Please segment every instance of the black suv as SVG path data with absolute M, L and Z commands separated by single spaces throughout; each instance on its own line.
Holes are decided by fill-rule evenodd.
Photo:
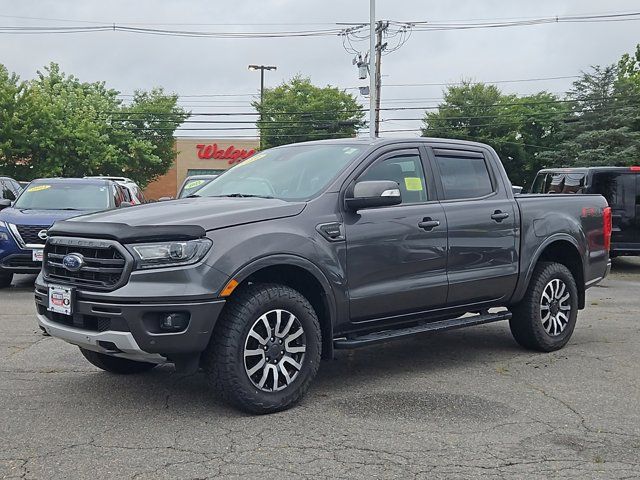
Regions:
M 532 193 L 600 194 L 606 198 L 612 210 L 612 219 L 613 227 L 611 247 L 611 256 L 634 255 L 640 255 L 640 167 L 593 167 L 589 168 L 543 169 L 537 175 L 531 189 Z

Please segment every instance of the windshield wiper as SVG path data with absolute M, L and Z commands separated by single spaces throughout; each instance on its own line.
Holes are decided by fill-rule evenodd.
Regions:
M 201 196 L 194 193 L 195 194 L 191 194 L 185 197 L 182 198 L 200 198 Z
M 67 207 L 65 208 L 56 209 L 56 210 L 71 211 L 78 211 L 82 209 L 77 208 Z
M 271 196 L 261 195 L 249 194 L 235 193 L 231 193 L 233 194 L 220 195 L 216 195 L 213 197 L 222 197 L 243 198 L 259 198 L 272 199 L 275 197 Z

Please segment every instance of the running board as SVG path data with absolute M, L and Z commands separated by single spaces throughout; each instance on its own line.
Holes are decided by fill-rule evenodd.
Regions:
M 334 340 L 334 349 L 352 349 L 404 338 L 412 336 L 419 333 L 436 332 L 455 329 L 511 319 L 512 315 L 510 311 L 502 311 L 497 313 L 480 314 L 472 316 L 460 317 L 428 323 L 406 328 L 381 331 L 353 337 Z

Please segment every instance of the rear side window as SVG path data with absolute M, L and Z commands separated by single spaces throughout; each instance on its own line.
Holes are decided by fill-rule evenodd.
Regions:
M 17 198 L 13 190 L 10 186 L 8 181 L 0 180 L 0 199 L 5 199 L 13 201 Z
M 490 175 L 484 158 L 480 157 L 469 157 L 437 156 L 435 158 L 440 173 L 445 199 L 449 200 L 458 199 L 476 198 L 485 196 L 490 194 L 494 191 Z
M 622 208 L 626 205 L 635 205 L 635 175 L 626 173 L 608 172 L 594 173 L 592 192 L 603 195 L 611 207 L 615 208 Z

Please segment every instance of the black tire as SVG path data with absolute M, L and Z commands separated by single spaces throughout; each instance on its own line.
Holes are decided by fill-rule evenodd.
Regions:
M 0 288 L 6 288 L 10 286 L 12 282 L 13 278 L 13 273 L 1 272 L 0 273 Z
M 156 364 L 152 363 L 136 361 L 104 354 L 89 350 L 80 347 L 80 350 L 83 356 L 93 365 L 105 371 L 116 374 L 136 374 L 148 371 L 154 368 Z
M 524 298 L 512 309 L 513 316 L 510 320 L 510 329 L 517 343 L 528 349 L 546 352 L 558 350 L 565 346 L 571 337 L 576 324 L 578 309 L 578 292 L 575 280 L 571 273 L 564 265 L 553 262 L 540 262 L 535 269 Z M 563 316 L 569 318 L 561 332 L 550 332 L 546 329 L 554 330 L 555 319 L 546 320 L 547 329 L 544 322 L 545 311 L 550 309 L 540 306 L 543 299 L 543 294 L 552 281 L 560 280 L 566 288 L 566 292 L 561 294 L 563 298 L 567 292 L 570 296 L 564 303 L 564 307 L 569 306 L 570 310 Z M 559 325 L 564 322 L 557 321 Z
M 305 297 L 292 288 L 277 284 L 252 284 L 236 293 L 228 302 L 214 330 L 211 342 L 201 359 L 210 385 L 228 403 L 246 412 L 257 414 L 267 414 L 287 409 L 298 403 L 307 391 L 319 368 L 321 353 L 321 331 L 316 313 Z M 251 334 L 261 317 L 271 315 L 278 310 L 291 314 L 297 318 L 296 326 L 303 330 L 304 345 L 306 349 L 299 360 L 300 367 L 281 390 L 264 391 L 250 377 L 246 364 L 245 348 Z M 258 363 L 267 358 L 263 372 L 268 368 L 269 358 L 266 353 Z M 273 384 L 277 384 L 276 374 L 272 372 L 270 379 Z M 278 337 L 278 329 L 276 324 L 274 339 Z M 286 368 L 279 363 L 274 369 Z M 288 345 L 286 336 L 283 342 Z

